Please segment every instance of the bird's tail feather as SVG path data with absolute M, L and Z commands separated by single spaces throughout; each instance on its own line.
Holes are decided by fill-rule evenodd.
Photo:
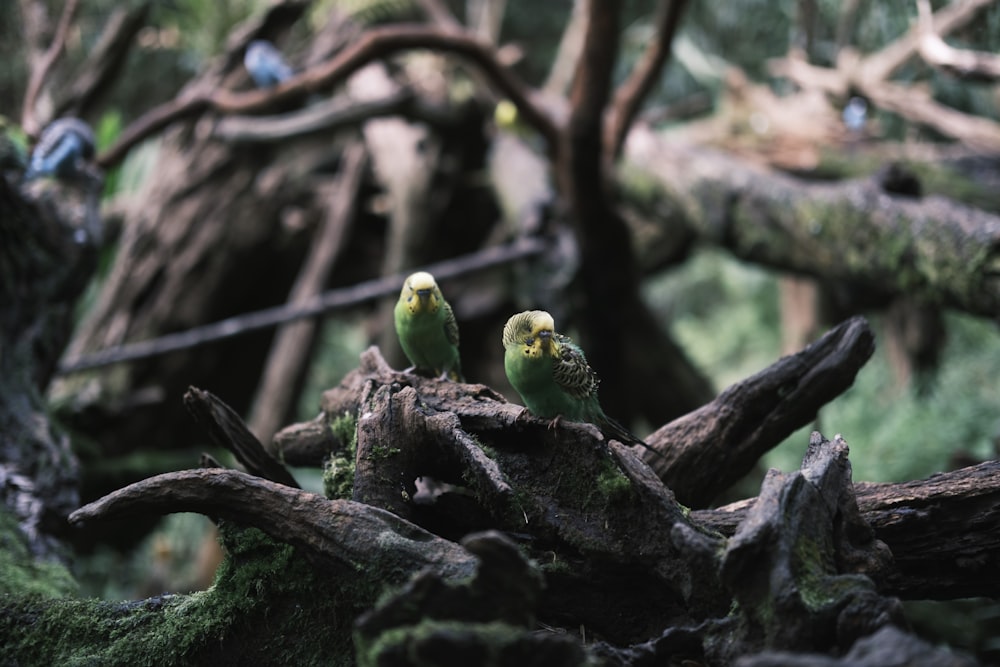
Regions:
M 609 417 L 605 417 L 600 426 L 600 428 L 605 437 L 615 439 L 629 445 L 638 445 L 660 457 L 665 458 L 662 453 L 633 434 L 618 422 Z

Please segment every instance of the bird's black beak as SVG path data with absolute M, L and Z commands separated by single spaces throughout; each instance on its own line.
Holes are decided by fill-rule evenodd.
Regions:
M 552 332 L 547 330 L 537 333 L 540 340 L 541 349 L 548 350 L 551 342 Z

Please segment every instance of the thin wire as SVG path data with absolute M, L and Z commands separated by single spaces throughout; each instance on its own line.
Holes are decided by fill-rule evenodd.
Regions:
M 331 311 L 368 302 L 398 292 L 406 274 L 397 274 L 367 281 L 349 287 L 330 290 L 297 304 L 286 304 L 232 317 L 221 321 L 152 339 L 123 345 L 61 361 L 56 374 L 64 375 L 123 362 L 129 362 L 191 348 L 298 320 L 316 317 Z M 424 267 L 440 282 L 536 255 L 545 251 L 548 245 L 542 238 L 524 237 L 505 245 L 492 247 Z

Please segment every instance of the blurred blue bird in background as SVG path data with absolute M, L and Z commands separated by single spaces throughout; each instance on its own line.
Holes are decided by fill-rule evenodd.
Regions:
M 868 104 L 865 99 L 857 96 L 852 96 L 843 110 L 842 115 L 842 119 L 846 127 L 853 132 L 860 132 L 864 129 L 867 119 Z
M 254 40 L 247 46 L 244 57 L 244 64 L 255 83 L 260 88 L 268 88 L 276 85 L 290 78 L 294 72 L 284 59 L 280 51 L 270 42 L 266 40 Z
M 27 171 L 24 176 L 25 180 L 49 176 L 60 178 L 68 178 L 78 175 L 82 172 L 86 162 L 95 156 L 95 141 L 93 132 L 87 123 L 77 118 L 68 117 L 58 119 L 49 124 L 42 132 L 38 143 L 32 151 Z

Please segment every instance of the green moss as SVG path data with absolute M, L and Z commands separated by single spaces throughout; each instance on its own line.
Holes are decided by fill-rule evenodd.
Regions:
M 324 494 L 327 498 L 336 499 L 348 499 L 352 497 L 355 468 L 357 433 L 357 421 L 356 416 L 346 412 L 330 421 L 329 427 L 333 433 L 343 445 L 343 450 L 339 453 L 331 456 L 324 466 L 322 477 Z
M 801 538 L 795 545 L 796 582 L 800 598 L 809 610 L 814 613 L 839 605 L 842 600 L 860 589 L 873 589 L 873 584 L 869 578 L 862 575 L 845 574 L 841 575 L 834 574 L 835 568 L 828 555 L 828 551 L 811 539 Z
M 17 519 L 4 508 L 0 506 L 0 595 L 17 595 L 36 596 L 40 598 L 52 598 L 75 594 L 78 589 L 77 584 L 67 569 L 59 562 L 41 562 L 32 558 L 27 544 L 17 524 Z
M 334 418 L 329 421 L 329 427 L 331 431 L 344 446 L 345 451 L 349 451 L 352 455 L 356 449 L 357 437 L 357 416 L 348 412 L 345 412 L 339 416 Z
M 596 480 L 596 489 L 601 499 L 606 503 L 613 503 L 628 500 L 632 493 L 632 485 L 629 479 L 613 461 L 608 460 L 599 473 Z
M 258 530 L 222 525 L 220 529 L 227 556 L 211 589 L 189 595 L 162 596 L 138 602 L 113 602 L 77 599 L 44 599 L 37 595 L 9 595 L 0 597 L 0 642 L 7 647 L 4 657 L 16 664 L 102 664 L 161 665 L 207 664 L 213 661 L 252 664 L 352 664 L 351 626 L 354 618 L 373 603 L 380 577 L 373 573 L 361 577 L 326 566 L 319 570 L 291 546 L 274 541 Z
M 399 448 L 387 446 L 388 445 L 377 445 L 371 448 L 369 456 L 370 459 L 375 461 L 384 460 L 396 455 L 402 451 Z
M 548 637 L 549 643 L 543 645 L 529 630 L 502 622 L 476 623 L 449 621 L 424 620 L 418 624 L 388 629 L 381 633 L 372 642 L 367 642 L 359 635 L 356 639 L 358 646 L 358 667 L 374 667 L 387 664 L 404 664 L 429 667 L 446 663 L 477 665 L 484 667 L 495 665 L 521 664 L 525 665 L 562 664 L 585 664 L 585 657 L 579 645 L 569 639 L 555 643 Z

